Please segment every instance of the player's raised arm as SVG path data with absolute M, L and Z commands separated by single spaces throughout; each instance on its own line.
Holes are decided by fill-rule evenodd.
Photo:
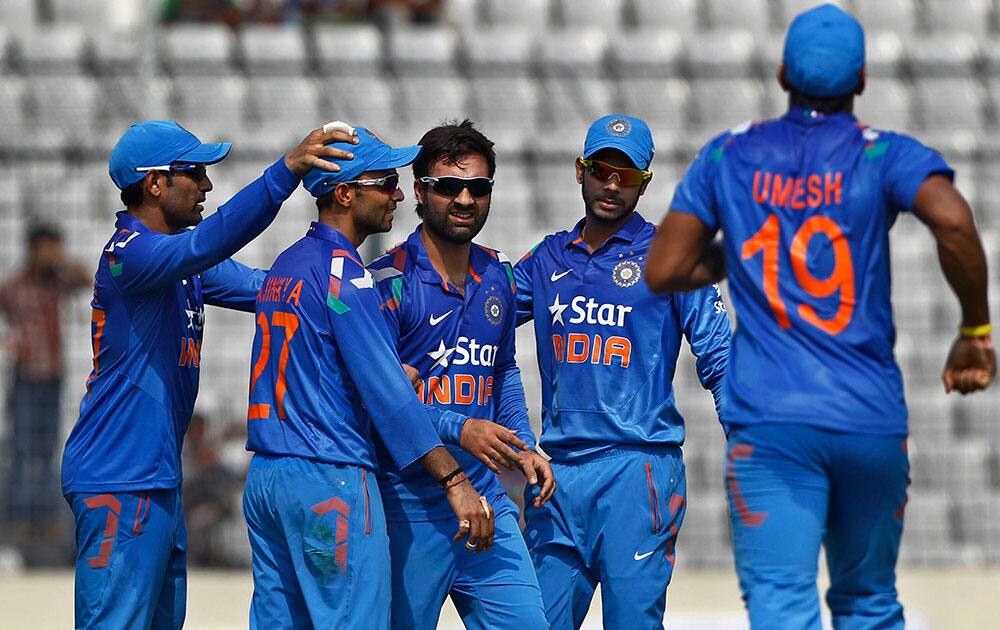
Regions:
M 671 211 L 662 221 L 651 243 L 644 277 L 651 290 L 660 293 L 687 291 L 716 283 L 726 276 L 722 249 L 711 241 L 715 233 L 697 217 L 683 212 Z
M 962 312 L 960 332 L 949 353 L 942 377 L 946 391 L 956 390 L 964 394 L 988 388 L 994 377 L 997 366 L 992 342 L 990 318 L 987 296 L 987 266 L 985 254 L 968 204 L 948 178 L 940 175 L 931 175 L 919 188 L 914 201 L 914 212 L 931 231 L 937 243 L 938 257 L 946 279 L 958 298 Z

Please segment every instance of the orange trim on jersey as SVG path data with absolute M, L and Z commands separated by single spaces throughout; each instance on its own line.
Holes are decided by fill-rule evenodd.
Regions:
M 99 372 L 99 355 L 103 333 L 106 322 L 106 315 L 105 311 L 94 308 L 92 311 L 92 323 L 96 325 L 96 329 L 94 333 L 92 345 L 93 345 L 93 371 L 87 380 L 86 387 L 89 396 L 91 382 L 95 379 Z
M 468 273 L 478 284 L 482 284 L 482 280 L 480 276 L 476 273 L 472 266 L 471 261 L 468 269 Z
M 340 249 L 334 249 L 332 252 L 332 257 L 344 257 L 348 258 L 358 264 L 358 265 L 363 267 L 364 265 L 352 254 L 346 250 Z
M 269 418 L 270 412 L 270 404 L 255 404 L 248 407 L 247 420 L 264 419 Z

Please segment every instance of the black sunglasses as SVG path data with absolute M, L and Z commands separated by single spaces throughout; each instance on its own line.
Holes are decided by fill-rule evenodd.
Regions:
M 459 196 L 463 189 L 467 188 L 473 197 L 483 197 L 491 194 L 494 183 L 494 178 L 481 177 L 465 178 L 450 176 L 441 177 L 422 177 L 418 180 L 428 185 L 437 193 L 449 197 Z

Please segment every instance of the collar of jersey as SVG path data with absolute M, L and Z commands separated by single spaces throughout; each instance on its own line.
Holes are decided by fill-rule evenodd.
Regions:
M 312 237 L 327 241 L 332 242 L 354 255 L 356 260 L 360 260 L 360 256 L 357 252 L 353 244 L 344 235 L 334 228 L 315 221 L 311 223 L 306 235 Z
M 405 246 L 408 256 L 413 262 L 413 266 L 419 279 L 423 282 L 440 286 L 447 292 L 458 293 L 456 289 L 436 270 L 430 260 L 420 236 L 421 223 L 407 239 Z M 480 282 L 492 259 L 481 247 L 473 243 L 470 252 L 470 273 L 466 274 L 475 282 Z
M 633 242 L 647 221 L 636 211 L 630 219 L 618 231 L 608 238 L 605 244 L 614 240 L 618 240 L 629 243 Z M 587 249 L 582 239 L 581 232 L 586 222 L 586 218 L 579 221 L 569 233 L 569 239 L 566 243 L 565 247 L 571 247 L 578 246 L 584 249 Z
M 841 112 L 830 114 L 826 114 L 811 109 L 798 106 L 791 106 L 783 118 L 785 120 L 796 124 L 813 125 L 836 121 L 846 121 L 855 122 L 856 118 L 853 112 Z

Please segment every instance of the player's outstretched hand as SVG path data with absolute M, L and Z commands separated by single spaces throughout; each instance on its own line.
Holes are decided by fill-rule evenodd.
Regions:
M 322 158 L 331 158 L 341 160 L 353 159 L 353 153 L 324 145 L 335 142 L 343 142 L 358 143 L 356 130 L 346 123 L 339 121 L 334 121 L 312 131 L 306 137 L 299 145 L 288 152 L 284 157 L 285 164 L 292 172 L 301 177 L 314 167 L 329 171 L 340 171 L 340 166 Z
M 526 444 L 517 437 L 516 432 L 501 425 L 487 420 L 471 418 L 464 423 L 462 430 L 459 443 L 462 448 L 476 457 L 494 472 L 500 474 L 498 464 L 510 470 L 520 466 L 517 453 L 512 449 L 511 445 L 523 450 L 527 448 Z
M 529 484 L 534 485 L 540 484 L 540 491 L 533 501 L 534 507 L 540 507 L 548 501 L 555 491 L 557 486 L 553 471 L 548 460 L 532 449 L 525 449 L 518 456 L 519 464 L 525 475 Z
M 986 389 L 994 378 L 996 370 L 996 359 L 991 337 L 960 337 L 956 339 L 952 346 L 948 356 L 942 378 L 947 393 L 956 390 L 964 395 L 973 392 Z
M 458 541 L 466 538 L 465 548 L 470 551 L 474 550 L 478 553 L 491 549 L 495 531 L 492 507 L 473 487 L 466 477 L 461 482 L 450 486 L 445 490 L 447 499 L 459 522 L 459 528 L 453 540 Z

